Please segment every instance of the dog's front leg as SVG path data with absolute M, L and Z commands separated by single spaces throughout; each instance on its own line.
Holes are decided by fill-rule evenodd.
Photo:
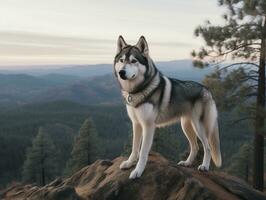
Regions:
M 120 166 L 120 169 L 127 169 L 133 166 L 134 162 L 138 159 L 140 148 L 141 141 L 142 135 L 141 133 L 142 131 L 141 125 L 138 123 L 133 121 L 132 123 L 133 127 L 133 136 L 132 151 L 128 159 L 128 160 L 122 162 Z
M 132 171 L 129 178 L 132 179 L 134 179 L 141 176 L 145 168 L 148 158 L 149 152 L 151 148 L 154 134 L 155 128 L 155 124 L 153 123 L 147 123 L 149 124 L 144 124 L 142 125 L 143 133 L 143 138 L 140 153 L 138 162 L 135 169 Z

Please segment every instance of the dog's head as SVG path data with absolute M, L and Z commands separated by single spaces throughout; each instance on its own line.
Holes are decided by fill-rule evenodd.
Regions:
M 117 44 L 117 53 L 115 57 L 114 64 L 114 72 L 123 90 L 130 92 L 131 92 L 137 87 L 143 83 L 147 77 L 147 73 L 149 69 L 149 54 L 148 45 L 144 36 L 141 36 L 137 44 L 135 45 L 128 45 L 125 41 L 122 36 L 119 36 Z

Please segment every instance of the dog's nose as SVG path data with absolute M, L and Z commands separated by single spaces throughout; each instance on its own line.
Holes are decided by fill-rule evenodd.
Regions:
M 126 80 L 126 71 L 125 70 L 121 70 L 120 69 L 119 74 L 121 78 L 121 79 Z

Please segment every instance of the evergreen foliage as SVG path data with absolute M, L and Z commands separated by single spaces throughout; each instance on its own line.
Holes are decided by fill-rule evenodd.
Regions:
M 165 157 L 176 162 L 179 161 L 179 143 L 176 130 L 174 127 L 171 127 L 167 128 L 163 128 L 157 129 L 154 135 L 154 139 L 153 143 L 152 150 L 160 153 Z
M 42 127 L 41 127 L 36 137 L 33 141 L 32 143 L 32 147 L 28 149 L 26 157 L 27 157 L 23 167 L 23 180 L 28 183 L 35 183 L 39 185 L 44 185 L 48 182 L 54 179 L 57 172 L 56 156 L 56 152 L 55 147 L 53 143 L 47 134 Z
M 241 147 L 239 151 L 240 152 L 238 152 L 232 156 L 231 160 L 231 164 L 228 166 L 227 170 L 228 172 L 241 178 L 246 180 L 248 182 L 250 178 L 250 174 L 252 173 L 252 158 L 253 158 L 252 154 L 253 148 L 252 150 L 252 145 L 248 143 L 244 143 Z
M 98 137 L 93 123 L 91 119 L 90 120 L 89 118 L 85 120 L 80 129 L 79 134 L 75 139 L 73 147 L 71 154 L 71 157 L 67 163 L 66 170 L 66 174 L 71 174 L 77 171 L 90 164 L 97 159 L 98 147 L 99 143 L 98 142 Z
M 232 104 L 228 107 L 238 106 L 245 101 L 246 105 L 247 115 L 240 120 L 253 119 L 255 133 L 254 136 L 254 170 L 253 184 L 255 189 L 263 190 L 264 164 L 264 146 L 265 124 L 265 71 L 266 49 L 266 0 L 219 0 L 219 5 L 227 8 L 227 12 L 223 15 L 224 21 L 224 25 L 214 25 L 208 20 L 203 26 L 199 26 L 195 31 L 195 35 L 203 38 L 205 42 L 205 46 L 198 51 L 193 51 L 191 55 L 195 58 L 194 65 L 201 68 L 211 65 L 215 65 L 219 67 L 218 71 L 210 77 L 218 79 L 213 81 L 217 86 L 221 77 L 220 71 L 226 76 L 221 78 L 223 83 L 226 87 L 220 91 L 216 88 L 218 96 L 225 98 L 229 96 L 224 94 L 230 93 L 229 98 L 226 102 Z M 226 60 L 234 63 L 224 65 L 220 64 Z M 227 69 L 229 73 L 224 73 Z M 230 69 L 235 68 L 235 70 Z
M 179 139 L 178 134 L 176 128 L 176 126 L 171 126 L 171 127 L 156 129 L 154 136 L 152 148 L 152 150 L 161 154 L 166 158 L 177 162 L 179 159 L 179 148 L 180 150 L 179 143 Z M 132 128 L 129 132 L 129 137 L 127 142 L 125 143 L 123 152 L 122 153 L 123 156 L 129 156 L 131 152 L 132 148 Z

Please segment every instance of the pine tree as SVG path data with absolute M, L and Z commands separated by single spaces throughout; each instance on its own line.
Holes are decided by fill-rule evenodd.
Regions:
M 250 175 L 252 167 L 252 145 L 248 143 L 246 143 L 242 145 L 239 150 L 236 154 L 232 156 L 230 165 L 229 166 L 227 169 L 228 172 L 239 177 L 245 179 L 247 183 L 249 180 Z
M 177 131 L 172 127 L 167 127 L 169 128 L 165 128 L 157 129 L 155 133 L 153 143 L 152 150 L 153 150 L 160 153 L 161 154 L 165 157 L 171 160 L 175 161 L 179 161 L 179 147 L 178 142 Z
M 194 65 L 200 67 L 204 67 L 210 64 L 219 64 L 227 59 L 234 62 L 226 66 L 220 67 L 220 71 L 235 67 L 242 67 L 245 72 L 245 74 L 234 81 L 238 82 L 239 87 L 234 88 L 234 96 L 237 96 L 239 91 L 244 91 L 239 88 L 246 84 L 251 92 L 251 93 L 245 95 L 245 100 L 252 101 L 251 97 L 256 98 L 255 105 L 254 107 L 250 106 L 249 109 L 250 118 L 254 118 L 254 127 L 255 131 L 254 140 L 254 170 L 253 185 L 255 189 L 263 190 L 263 178 L 264 168 L 263 163 L 264 155 L 265 109 L 265 70 L 266 48 L 266 0 L 218 0 L 220 6 L 225 6 L 228 12 L 223 16 L 225 21 L 225 25 L 212 25 L 209 20 L 205 25 L 198 27 L 195 31 L 195 35 L 203 38 L 206 44 L 199 52 L 193 51 L 191 55 L 195 57 Z
M 174 127 L 170 127 L 166 128 L 156 129 L 156 133 L 155 131 L 152 147 L 152 150 L 161 154 L 166 158 L 174 161 L 178 161 L 179 159 L 179 148 L 178 141 L 177 132 Z M 132 139 L 133 137 L 132 128 L 129 132 L 129 137 L 125 145 L 124 144 L 124 148 L 122 156 L 129 156 L 132 150 Z
M 32 143 L 32 147 L 28 149 L 25 162 L 24 161 L 23 172 L 23 181 L 30 183 L 35 183 L 39 185 L 44 185 L 49 181 L 53 180 L 57 172 L 56 156 L 56 152 L 55 147 L 53 143 L 45 132 L 43 128 L 41 127 L 38 132 L 37 136 L 36 137 L 33 141 Z
M 79 134 L 75 139 L 73 147 L 71 154 L 71 157 L 67 163 L 66 169 L 65 172 L 66 175 L 70 175 L 88 165 L 92 163 L 97 157 L 98 149 L 98 145 L 99 143 L 95 127 L 91 119 L 86 119 L 82 125 L 80 129 Z
M 127 132 L 129 133 L 128 136 L 126 143 L 124 143 L 124 145 L 123 150 L 121 155 L 124 156 L 130 156 L 132 149 L 132 142 L 133 134 L 133 130 L 131 127 L 130 130 Z

